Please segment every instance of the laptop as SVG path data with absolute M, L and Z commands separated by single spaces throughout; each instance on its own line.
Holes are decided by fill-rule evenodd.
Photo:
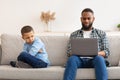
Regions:
M 74 39 L 71 39 L 71 46 L 72 54 L 74 55 L 78 55 L 82 57 L 93 57 L 97 55 L 98 55 L 98 45 L 97 38 L 78 38 Z

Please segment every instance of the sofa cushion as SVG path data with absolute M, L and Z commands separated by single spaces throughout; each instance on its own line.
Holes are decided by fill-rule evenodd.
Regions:
M 109 63 L 110 61 L 111 66 L 117 66 L 119 62 L 120 56 L 120 35 L 107 35 L 109 43 L 110 52 L 110 56 L 108 57 Z
M 119 67 L 120 65 L 120 59 L 118 65 Z
M 49 60 L 50 58 L 51 65 L 62 65 L 62 67 L 65 63 L 67 59 L 66 52 L 67 45 L 68 41 L 68 36 L 64 37 L 65 36 L 38 36 L 44 43 L 46 47 L 46 51 L 47 49 Z M 22 39 L 20 35 L 14 35 L 6 34 L 2 34 L 1 37 L 2 54 L 1 64 L 9 64 L 9 62 L 13 60 L 17 60 L 17 57 L 21 51 L 23 46 L 24 41 Z
M 66 63 L 67 57 L 66 53 L 68 41 L 68 38 L 69 40 L 68 36 L 41 36 L 40 38 L 44 43 L 46 47 L 46 49 L 48 53 L 49 58 L 51 63 L 51 65 L 58 65 L 56 66 L 60 65 L 62 66 Z
M 17 59 L 17 57 L 21 51 L 22 50 L 23 42 L 22 37 L 21 39 L 20 35 L 16 35 L 2 34 L 1 37 L 1 43 L 2 51 L 1 64 L 9 64 L 11 60 L 12 61 Z
M 0 68 L 1 73 L 0 74 L 0 78 L 4 78 L 2 80 L 6 79 L 11 80 L 62 80 L 63 78 L 63 76 L 65 68 L 64 68 L 60 66 L 51 66 L 47 68 L 43 68 L 37 69 L 37 68 L 35 69 L 31 68 L 27 69 L 23 68 L 14 68 L 10 66 L 6 65 L 1 65 Z M 82 69 L 78 69 L 77 72 L 76 79 L 81 80 L 85 80 L 83 79 L 87 80 L 91 80 L 95 79 L 95 72 L 94 68 L 86 68 Z M 120 67 L 109 67 L 107 68 L 108 72 L 108 78 L 111 80 L 111 79 L 114 80 L 120 80 L 120 76 L 119 75 L 120 71 Z

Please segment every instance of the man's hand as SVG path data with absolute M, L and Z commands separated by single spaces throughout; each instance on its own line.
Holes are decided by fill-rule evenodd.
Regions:
M 67 55 L 69 58 L 72 54 L 73 53 L 68 53 Z
M 105 57 L 105 52 L 104 51 L 100 51 L 99 53 L 98 51 L 98 55 L 100 55 L 104 57 Z

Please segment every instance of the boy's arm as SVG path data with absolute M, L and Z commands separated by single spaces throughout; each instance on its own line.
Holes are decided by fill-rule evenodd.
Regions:
M 30 54 L 34 56 L 39 52 L 40 52 L 44 51 L 42 50 L 43 44 L 40 40 L 40 42 L 38 41 L 34 43 L 33 43 L 30 50 L 29 51 Z
M 25 43 L 23 47 L 23 52 L 27 52 L 27 47 Z

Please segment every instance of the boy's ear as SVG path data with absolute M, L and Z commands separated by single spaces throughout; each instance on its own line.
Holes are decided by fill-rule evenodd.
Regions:
M 22 38 L 23 39 L 24 39 L 23 35 Z

